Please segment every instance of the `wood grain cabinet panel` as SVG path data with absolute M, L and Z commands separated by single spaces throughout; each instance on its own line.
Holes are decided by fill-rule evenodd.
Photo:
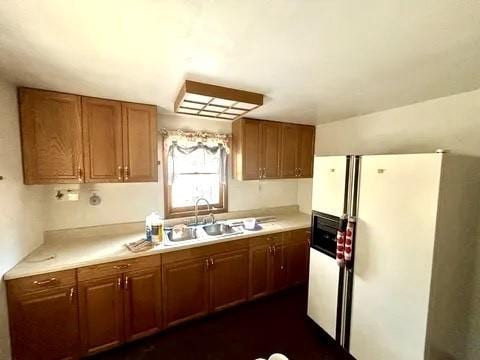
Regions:
M 121 102 L 94 98 L 82 97 L 83 137 L 83 146 L 85 165 L 85 182 L 123 182 L 123 158 L 122 135 L 122 117 Z
M 250 249 L 250 274 L 249 294 L 250 298 L 255 298 L 266 295 L 270 292 L 271 274 L 271 263 L 272 249 L 270 244 L 261 244 L 263 245 L 253 246 Z
M 283 124 L 282 127 L 281 162 L 281 176 L 284 178 L 292 178 L 297 177 L 298 171 L 298 162 L 299 134 L 299 126 L 294 124 Z
M 81 103 L 80 96 L 26 88 L 19 88 L 19 100 L 24 179 L 25 184 L 72 183 L 79 183 L 83 182 L 84 173 L 82 146 L 82 132 Z
M 130 103 L 122 103 L 123 125 L 124 177 L 124 182 L 140 182 L 157 181 L 158 177 L 157 152 L 157 130 L 156 106 Z
M 149 335 L 160 330 L 162 326 L 161 311 L 161 289 L 160 268 L 155 268 L 138 271 L 124 273 L 124 286 L 125 294 L 124 298 L 125 310 L 125 328 L 127 340 L 132 340 Z
M 286 245 L 273 245 L 273 251 L 272 274 L 272 291 L 277 291 L 285 289 L 288 285 L 287 279 L 286 254 Z
M 215 255 L 211 257 L 210 275 L 210 303 L 212 311 L 217 311 L 244 301 L 248 300 L 248 274 L 249 252 L 247 248 L 242 250 Z
M 313 177 L 313 166 L 315 131 L 315 127 L 311 126 L 244 118 L 235 121 L 232 126 L 233 139 L 232 143 L 233 175 L 235 179 L 242 180 L 289 178 Z
M 165 326 L 170 326 L 186 320 L 207 314 L 209 310 L 209 287 L 208 258 L 198 258 L 194 259 L 166 264 L 162 265 L 162 298 L 164 322 Z
M 124 339 L 123 326 L 123 308 L 122 285 L 122 277 L 119 275 L 79 283 L 79 300 L 80 326 L 82 342 L 82 354 L 87 355 L 102 351 L 116 346 L 122 343 Z
M 153 182 L 158 180 L 156 106 L 130 103 L 27 88 L 18 88 L 24 176 L 24 184 L 74 183 L 93 182 Z
M 305 283 L 308 279 L 308 264 L 309 244 L 305 239 L 304 241 L 296 242 L 289 244 L 286 248 L 286 255 L 287 261 L 286 265 L 287 273 L 287 283 L 292 286 L 298 284 Z
M 262 172 L 261 177 L 264 179 L 271 179 L 280 178 L 281 137 L 281 132 L 282 128 L 279 123 L 264 121 L 260 122 L 261 126 L 261 153 L 260 151 Z
M 244 158 L 243 162 L 244 166 L 243 171 L 243 180 L 259 179 L 261 168 L 261 132 L 260 123 L 254 120 L 244 120 L 243 140 L 244 152 L 243 156 Z
M 311 126 L 299 126 L 299 131 L 298 136 L 299 138 L 298 143 L 299 145 L 297 155 L 297 166 L 299 170 L 299 174 L 298 177 L 305 178 L 309 178 L 313 177 L 313 166 L 315 139 L 315 127 Z
M 9 303 L 11 330 L 12 351 L 13 359 L 21 360 L 26 359 L 52 360 L 65 359 L 74 359 L 78 357 L 79 341 L 76 287 L 60 287 L 16 297 L 9 296 Z

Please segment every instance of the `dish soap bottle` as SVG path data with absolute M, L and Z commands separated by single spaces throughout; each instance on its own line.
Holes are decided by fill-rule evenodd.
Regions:
M 146 234 L 147 240 L 153 241 L 153 244 L 158 245 L 162 243 L 163 241 L 164 227 L 163 220 L 158 212 L 155 211 L 148 215 L 146 219 Z

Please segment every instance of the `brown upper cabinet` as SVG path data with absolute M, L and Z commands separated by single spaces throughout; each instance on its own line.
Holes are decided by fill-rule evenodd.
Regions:
M 20 115 L 24 169 L 24 180 L 26 184 L 102 182 L 136 182 L 157 181 L 157 154 L 156 107 L 151 105 L 137 104 L 27 88 L 19 88 Z
M 83 182 L 83 168 L 81 102 L 81 96 L 31 89 L 19 88 L 19 103 L 21 126 L 24 180 L 25 184 L 72 183 L 78 183 Z
M 238 180 L 272 179 L 285 178 L 313 177 L 313 163 L 315 128 L 311 126 L 260 120 L 245 118 L 233 122 L 233 176 Z
M 313 163 L 314 151 L 315 129 L 313 126 L 290 124 L 282 124 L 282 142 L 281 165 L 281 173 L 283 178 L 306 178 L 313 177 Z

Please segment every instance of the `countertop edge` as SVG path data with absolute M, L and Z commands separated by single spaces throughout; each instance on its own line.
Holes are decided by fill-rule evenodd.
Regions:
M 125 255 L 109 256 L 100 258 L 90 261 L 86 261 L 75 263 L 71 263 L 64 265 L 52 266 L 45 270 L 44 271 L 16 272 L 14 267 L 3 275 L 3 280 L 7 281 L 38 275 L 46 274 L 59 271 L 74 270 L 82 267 L 89 266 L 135 258 L 158 255 L 171 252 L 212 245 L 232 241 L 245 239 L 283 232 L 309 228 L 311 224 L 304 224 L 302 225 L 283 226 L 280 229 L 266 230 L 259 232 L 253 232 L 243 233 L 228 237 L 216 238 L 199 242 L 169 247 L 164 246 L 156 248 L 143 252 L 135 253 L 131 252 Z M 23 262 L 23 259 L 19 264 Z

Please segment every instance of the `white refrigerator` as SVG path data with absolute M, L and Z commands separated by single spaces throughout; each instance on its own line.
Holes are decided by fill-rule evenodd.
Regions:
M 419 154 L 315 157 L 312 199 L 312 245 L 310 253 L 308 316 L 358 360 L 378 360 L 463 359 L 462 354 L 465 349 L 465 333 L 468 322 L 469 290 L 474 286 L 472 277 L 468 275 L 475 265 L 474 250 L 479 220 L 480 178 L 480 164 L 477 158 L 448 154 Z M 353 239 L 353 254 L 350 266 L 338 266 L 334 254 L 322 243 L 335 240 L 328 233 L 336 220 L 343 215 L 357 218 Z

